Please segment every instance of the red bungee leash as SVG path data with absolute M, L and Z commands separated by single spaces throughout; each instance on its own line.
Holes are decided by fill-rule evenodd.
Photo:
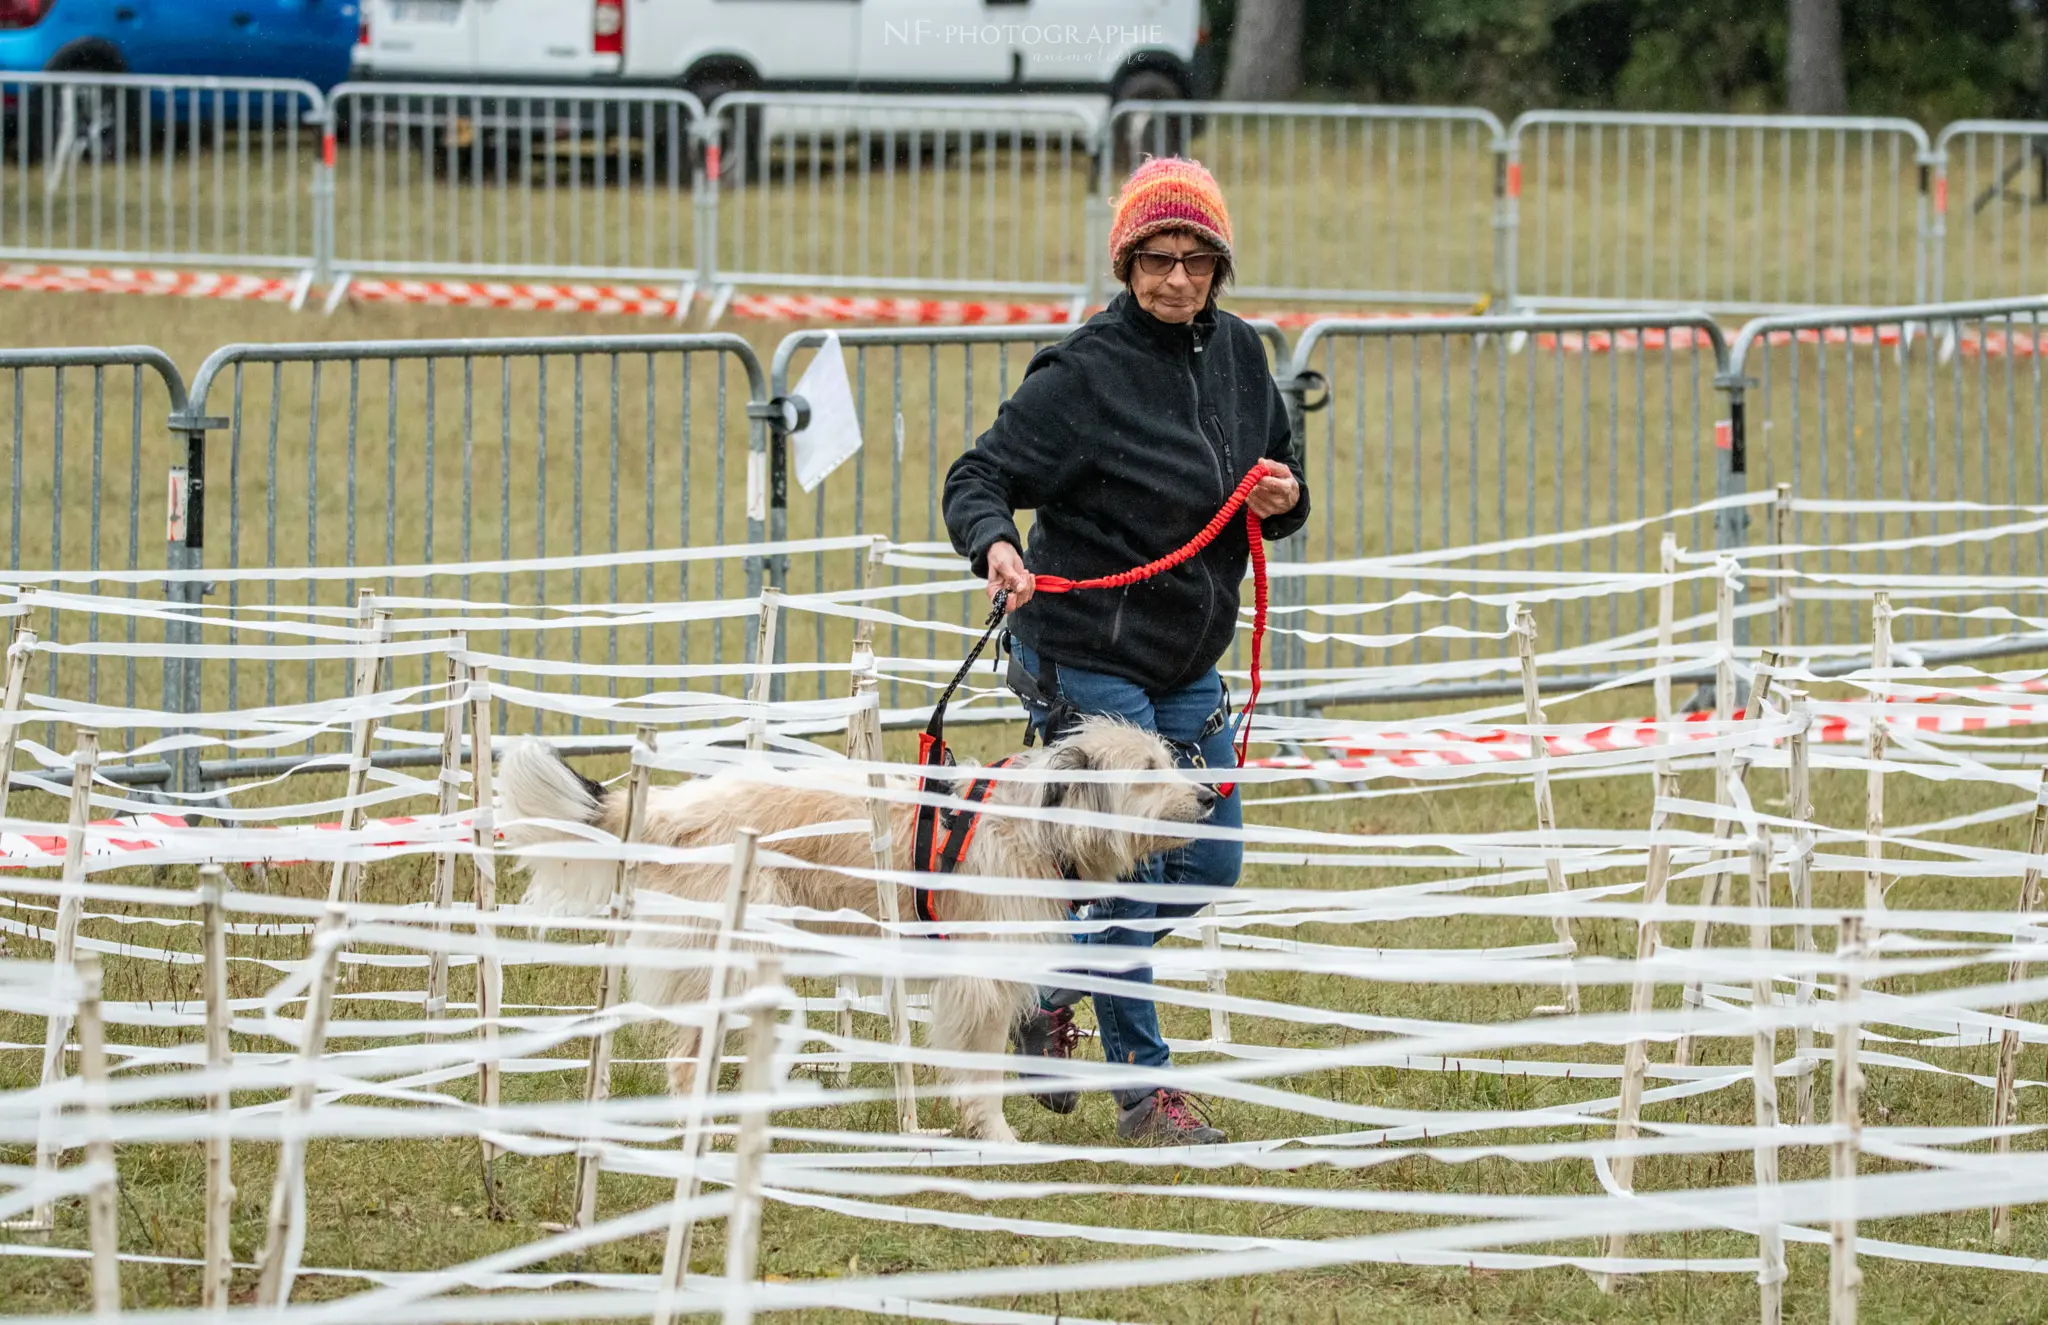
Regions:
M 1241 768 L 1246 760 L 1252 717 L 1260 691 L 1262 647 L 1267 625 L 1269 599 L 1267 572 L 1260 517 L 1246 505 L 1250 493 L 1268 472 L 1263 463 L 1248 473 L 1206 526 L 1181 548 L 1143 566 L 1111 575 L 1076 581 L 1053 575 L 1034 576 L 1033 592 L 1055 594 L 1089 589 L 1120 588 L 1139 583 L 1184 563 L 1212 543 L 1242 508 L 1245 518 L 1254 583 L 1254 615 L 1249 695 L 1241 714 L 1237 744 L 1237 761 Z M 1236 783 L 1218 784 L 1218 795 L 1229 796 L 1235 789 Z

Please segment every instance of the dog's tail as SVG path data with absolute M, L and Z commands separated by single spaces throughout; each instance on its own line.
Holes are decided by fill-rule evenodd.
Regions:
M 549 744 L 535 736 L 518 740 L 502 758 L 496 774 L 500 799 L 499 818 L 503 822 L 506 845 L 514 847 L 532 845 L 559 837 L 537 824 L 523 824 L 516 821 L 542 819 L 595 825 L 602 815 L 603 786 L 580 775 L 567 765 Z

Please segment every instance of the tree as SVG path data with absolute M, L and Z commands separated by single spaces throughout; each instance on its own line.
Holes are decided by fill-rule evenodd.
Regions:
M 1276 101 L 1291 99 L 1301 91 L 1305 0 L 1238 0 L 1222 94 L 1227 100 Z
M 1789 107 L 1793 114 L 1823 115 L 1841 114 L 1846 106 L 1840 0 L 1790 0 L 1786 77 Z

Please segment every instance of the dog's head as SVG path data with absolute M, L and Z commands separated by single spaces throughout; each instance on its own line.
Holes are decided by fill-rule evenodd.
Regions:
M 1119 878 L 1147 856 L 1188 842 L 1172 826 L 1200 822 L 1219 800 L 1215 788 L 1190 780 L 1176 765 L 1173 749 L 1163 737 L 1116 718 L 1086 717 L 1076 724 L 1062 739 L 1030 756 L 1025 766 L 1057 771 L 1142 774 L 1130 779 L 1031 782 L 1005 781 L 1000 792 L 1008 802 L 1065 808 L 1146 821 L 1153 827 L 1124 829 L 1033 820 L 1032 829 L 1044 835 L 1042 847 L 1084 879 L 1106 881 Z

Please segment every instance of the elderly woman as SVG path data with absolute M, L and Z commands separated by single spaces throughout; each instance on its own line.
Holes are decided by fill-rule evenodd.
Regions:
M 1013 654 L 1011 680 L 1031 715 L 1032 731 L 1051 740 L 1075 714 L 1112 714 L 1167 737 L 1190 768 L 1234 768 L 1230 701 L 1215 666 L 1234 638 L 1249 550 L 1244 523 L 1234 523 L 1201 554 L 1155 578 L 1121 589 L 1033 597 L 1034 573 L 1086 579 L 1140 566 L 1181 547 L 1207 523 L 1248 472 L 1264 474 L 1248 497 L 1268 539 L 1285 538 L 1303 527 L 1310 505 L 1289 422 L 1258 334 L 1215 303 L 1231 274 L 1231 226 L 1220 188 L 1196 161 L 1157 158 L 1133 173 L 1115 208 L 1108 253 L 1123 292 L 1067 339 L 1040 352 L 989 430 L 949 469 L 943 507 L 953 543 L 995 592 L 1008 590 Z M 1182 1144 L 1225 1140 L 1169 1085 L 1135 1083 L 1117 1092 L 1119 1134 L 1127 1140 Z M 1106 1060 L 1153 1069 L 1171 1062 L 1151 999 L 1096 993 L 1093 1001 Z M 1226 887 L 1238 881 L 1242 852 L 1237 842 L 1206 840 L 1147 861 L 1134 882 Z M 1047 991 L 1015 1033 L 1023 1053 L 1065 1058 L 1076 1042 L 1071 991 Z M 1114 898 L 1089 908 L 1092 920 L 1185 919 L 1202 906 Z M 1159 929 L 1110 927 L 1084 941 L 1149 948 Z M 1207 822 L 1231 829 L 1242 824 L 1236 793 L 1221 799 Z M 1075 1109 L 1072 1092 L 1048 1092 L 1035 1097 L 1058 1114 Z M 1027 548 L 1014 519 L 1021 508 L 1037 512 Z M 1118 978 L 1149 984 L 1148 968 Z

